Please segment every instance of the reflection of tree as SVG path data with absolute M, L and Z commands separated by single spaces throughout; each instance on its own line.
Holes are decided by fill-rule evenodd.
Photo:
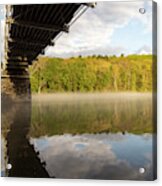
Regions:
M 118 94 L 116 94 L 107 100 L 105 99 L 99 101 L 82 99 L 82 101 L 68 101 L 68 98 L 64 100 L 57 101 L 57 98 L 52 100 L 53 104 L 49 104 L 49 102 L 39 102 L 39 106 L 35 103 L 33 106 L 32 122 L 31 131 L 30 131 L 32 136 L 52 135 L 57 134 L 70 133 L 74 134 L 89 133 L 112 132 L 122 132 L 127 131 L 131 133 L 152 133 L 153 130 L 152 125 L 152 110 L 151 95 L 147 97 L 149 95 L 144 96 L 140 96 L 129 98 L 129 94 L 124 95 L 120 97 Z

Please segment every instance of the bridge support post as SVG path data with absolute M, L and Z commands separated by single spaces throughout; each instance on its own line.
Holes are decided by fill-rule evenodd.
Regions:
M 2 99 L 3 101 L 7 100 L 14 101 L 30 101 L 31 97 L 30 79 L 29 74 L 28 72 L 24 70 L 25 71 L 15 71 L 15 73 L 11 73 L 10 71 L 6 69 L 7 70 L 3 70 L 1 76 L 1 93 Z

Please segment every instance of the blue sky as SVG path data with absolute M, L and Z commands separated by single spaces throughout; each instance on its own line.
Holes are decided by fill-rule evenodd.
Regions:
M 1 31 L 0 36 L 0 61 L 1 63 L 3 58 L 4 52 L 4 19 L 5 15 L 4 10 L 4 6 L 2 5 L 0 5 L 0 33 Z
M 4 19 L 4 5 L 0 5 L 0 20 Z
M 64 57 L 69 57 L 73 56 L 84 55 L 83 56 L 96 54 L 105 55 L 119 55 L 122 53 L 126 54 L 139 53 L 152 53 L 152 1 L 148 0 L 144 0 L 142 1 L 138 0 L 139 1 L 113 2 L 98 2 L 96 7 L 93 9 L 90 8 L 72 25 L 68 34 L 64 33 L 56 42 L 55 47 L 47 47 L 46 50 L 45 55 L 49 56 Z M 2 5 L 0 5 L 0 19 L 4 19 L 3 18 L 4 11 L 2 11 Z M 146 12 L 143 14 L 139 13 L 139 8 L 145 8 Z M 1 27 L 1 33 L 3 28 Z
M 139 21 L 135 19 L 135 20 L 130 21 L 127 26 L 115 30 L 113 35 L 112 38 L 111 42 L 113 46 L 117 46 L 119 42 L 121 44 L 119 45 L 125 46 L 126 49 L 128 53 L 133 53 L 140 49 L 141 48 L 145 46 L 150 46 L 150 48 L 151 50 L 152 40 L 151 32 L 144 32 L 145 28 L 145 26 Z
M 63 57 L 68 57 L 80 55 L 91 55 L 95 54 L 108 55 L 119 55 L 122 53 L 126 54 L 143 53 L 152 53 L 152 1 L 146 0 L 148 1 L 142 0 L 144 1 L 137 1 L 115 2 L 98 2 L 96 8 L 92 9 L 88 9 L 87 12 L 80 17 L 70 29 L 70 34 L 63 34 L 62 37 L 57 40 L 55 47 L 48 47 L 46 51 L 46 55 L 52 56 Z M 139 13 L 139 8 L 145 8 L 146 12 L 143 14 Z

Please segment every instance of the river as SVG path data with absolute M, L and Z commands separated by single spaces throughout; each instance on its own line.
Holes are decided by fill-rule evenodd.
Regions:
M 59 94 L 37 95 L 32 95 L 32 104 L 18 104 L 15 106 L 7 108 L 2 114 L 2 162 L 3 166 L 2 173 L 5 176 L 42 177 L 69 178 L 92 179 L 116 179 L 120 180 L 124 179 L 135 180 L 153 180 L 155 175 L 154 156 L 154 142 L 155 136 L 154 131 L 152 94 L 150 93 L 93 93 L 83 94 L 76 93 L 70 94 Z M 12 166 L 11 170 L 7 170 L 6 165 L 9 162 Z

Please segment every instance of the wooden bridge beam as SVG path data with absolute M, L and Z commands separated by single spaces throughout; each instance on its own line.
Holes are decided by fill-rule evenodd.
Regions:
M 69 31 L 69 27 L 68 25 L 64 25 L 63 27 L 55 25 L 42 24 L 35 22 L 31 22 L 19 20 L 15 20 L 12 18 L 8 18 L 6 22 L 9 24 L 13 24 L 22 26 L 36 29 L 47 31 L 54 32 L 58 32 L 63 31 L 68 33 Z
M 22 63 L 24 62 L 20 63 L 15 62 L 17 63 L 13 62 L 14 63 L 11 62 L 9 63 L 8 64 L 7 62 L 6 67 L 28 67 L 30 65 L 27 63 Z
M 7 64 L 21 65 L 28 65 L 30 61 L 25 60 L 27 61 L 15 60 L 9 59 Z
M 9 75 L 5 74 L 7 75 L 1 75 L 1 78 L 12 78 L 25 79 L 30 79 L 28 75 Z
M 24 70 L 28 68 L 29 67 L 23 66 L 8 66 L 7 65 L 6 70 Z
M 30 56 L 29 54 L 27 57 L 19 56 L 12 56 L 8 57 L 10 56 L 5 56 L 5 60 L 9 62 L 18 62 L 23 63 L 21 62 L 27 63 L 31 63 Z M 38 61 L 38 58 L 33 59 L 33 56 L 31 56 L 33 60 L 31 61 Z
M 34 41 L 32 39 L 32 42 L 28 40 L 24 39 L 14 38 L 15 39 L 8 38 L 8 41 L 12 43 L 26 44 L 27 45 L 40 46 L 45 47 L 46 45 L 53 46 L 54 46 L 54 42 L 50 41 L 49 42 L 45 42 L 41 41 L 42 42 Z
M 13 54 L 11 55 L 15 57 L 19 55 L 21 57 L 27 57 L 35 55 L 38 53 L 40 53 L 40 50 L 35 51 L 37 50 L 33 51 L 35 50 L 20 49 L 13 49 L 11 50 L 9 49 L 7 50 L 8 54 Z

